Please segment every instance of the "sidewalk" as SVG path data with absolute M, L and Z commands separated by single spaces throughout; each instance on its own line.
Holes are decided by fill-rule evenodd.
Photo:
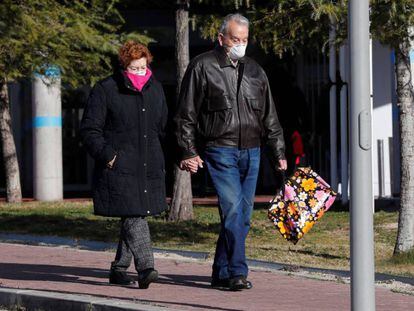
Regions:
M 112 252 L 97 252 L 58 247 L 47 247 L 0 243 L 0 297 L 4 297 L 4 290 L 20 289 L 14 292 L 25 293 L 35 299 L 43 292 L 55 299 L 61 299 L 60 311 L 69 310 L 64 308 L 63 299 L 91 302 L 102 301 L 109 301 L 118 306 L 118 309 L 102 308 L 95 308 L 92 310 L 162 310 L 166 308 L 174 310 L 331 310 L 350 310 L 349 285 L 336 282 L 322 281 L 289 275 L 285 272 L 271 272 L 252 269 L 249 278 L 254 284 L 254 289 L 238 292 L 220 291 L 209 288 L 210 264 L 204 261 L 189 261 L 166 256 L 156 259 L 156 267 L 160 273 L 160 280 L 146 290 L 108 285 L 107 274 L 109 265 L 114 256 Z M 384 288 L 376 287 L 377 310 L 414 310 L 414 296 L 399 294 Z M 84 310 L 80 307 L 74 309 L 72 304 L 72 310 Z M 20 290 L 37 290 L 25 292 Z M 119 308 L 124 303 L 125 308 Z

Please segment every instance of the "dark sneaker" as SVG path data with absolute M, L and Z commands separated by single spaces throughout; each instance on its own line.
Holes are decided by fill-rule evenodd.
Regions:
M 141 289 L 146 289 L 149 287 L 150 283 L 154 282 L 158 280 L 158 271 L 152 268 L 148 269 L 147 269 L 141 272 L 139 272 L 138 282 L 140 290 Z
M 127 275 L 126 271 L 122 271 L 110 269 L 109 283 L 111 284 L 120 285 L 131 285 L 135 283 L 135 282 L 132 278 Z
M 211 285 L 212 288 L 219 289 L 228 289 L 229 287 L 229 279 L 222 279 L 212 278 Z

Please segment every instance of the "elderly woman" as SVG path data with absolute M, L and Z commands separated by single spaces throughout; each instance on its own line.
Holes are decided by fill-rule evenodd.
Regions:
M 95 85 L 88 100 L 81 124 L 81 135 L 85 146 L 95 161 L 93 185 L 93 195 L 94 211 L 97 216 L 121 217 L 121 226 L 119 243 L 115 259 L 112 263 L 109 280 L 111 284 L 130 285 L 135 282 L 125 273 L 133 257 L 138 276 L 139 288 L 148 288 L 149 284 L 158 279 L 158 273 L 155 269 L 149 228 L 146 217 L 163 212 L 167 207 L 165 197 L 165 173 L 164 158 L 160 142 L 167 119 L 167 106 L 162 86 L 154 77 L 148 65 L 152 62 L 152 55 L 146 46 L 129 40 L 120 48 L 119 57 L 122 70 L 99 82 Z

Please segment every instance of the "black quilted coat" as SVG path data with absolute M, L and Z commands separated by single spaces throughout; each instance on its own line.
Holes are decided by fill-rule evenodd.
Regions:
M 119 72 L 97 83 L 94 87 L 88 100 L 81 124 L 81 134 L 82 140 L 88 151 L 95 160 L 95 164 L 93 184 L 93 198 L 95 214 L 105 216 L 115 216 L 126 217 L 155 215 L 167 209 L 165 189 L 165 172 L 164 157 L 161 145 L 161 140 L 167 120 L 168 111 L 164 94 L 161 84 L 152 76 L 141 92 L 134 88 L 129 80 L 123 73 Z M 115 155 L 117 156 L 112 169 L 105 166 Z

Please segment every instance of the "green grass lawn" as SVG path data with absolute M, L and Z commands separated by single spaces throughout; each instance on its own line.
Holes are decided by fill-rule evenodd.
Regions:
M 251 230 L 247 242 L 246 251 L 249 258 L 306 266 L 337 269 L 349 269 L 349 212 L 330 210 L 296 246 L 285 241 L 276 230 L 267 218 L 267 211 L 263 209 L 256 209 L 253 214 Z M 24 233 L 38 235 L 52 235 L 75 238 L 112 242 L 116 242 L 119 235 L 119 220 L 115 218 L 105 218 L 93 215 L 91 203 L 83 202 L 42 203 L 34 202 L 17 205 L 0 203 L 0 232 L 7 233 Z M 163 216 L 150 218 L 149 222 L 153 241 L 155 247 L 186 250 L 206 251 L 213 255 L 214 247 L 220 227 L 219 215 L 216 207 L 195 207 L 195 220 L 177 223 L 168 223 Z M 375 214 L 375 242 L 376 272 L 414 277 L 414 253 L 392 258 L 397 229 L 397 213 L 380 211 Z

